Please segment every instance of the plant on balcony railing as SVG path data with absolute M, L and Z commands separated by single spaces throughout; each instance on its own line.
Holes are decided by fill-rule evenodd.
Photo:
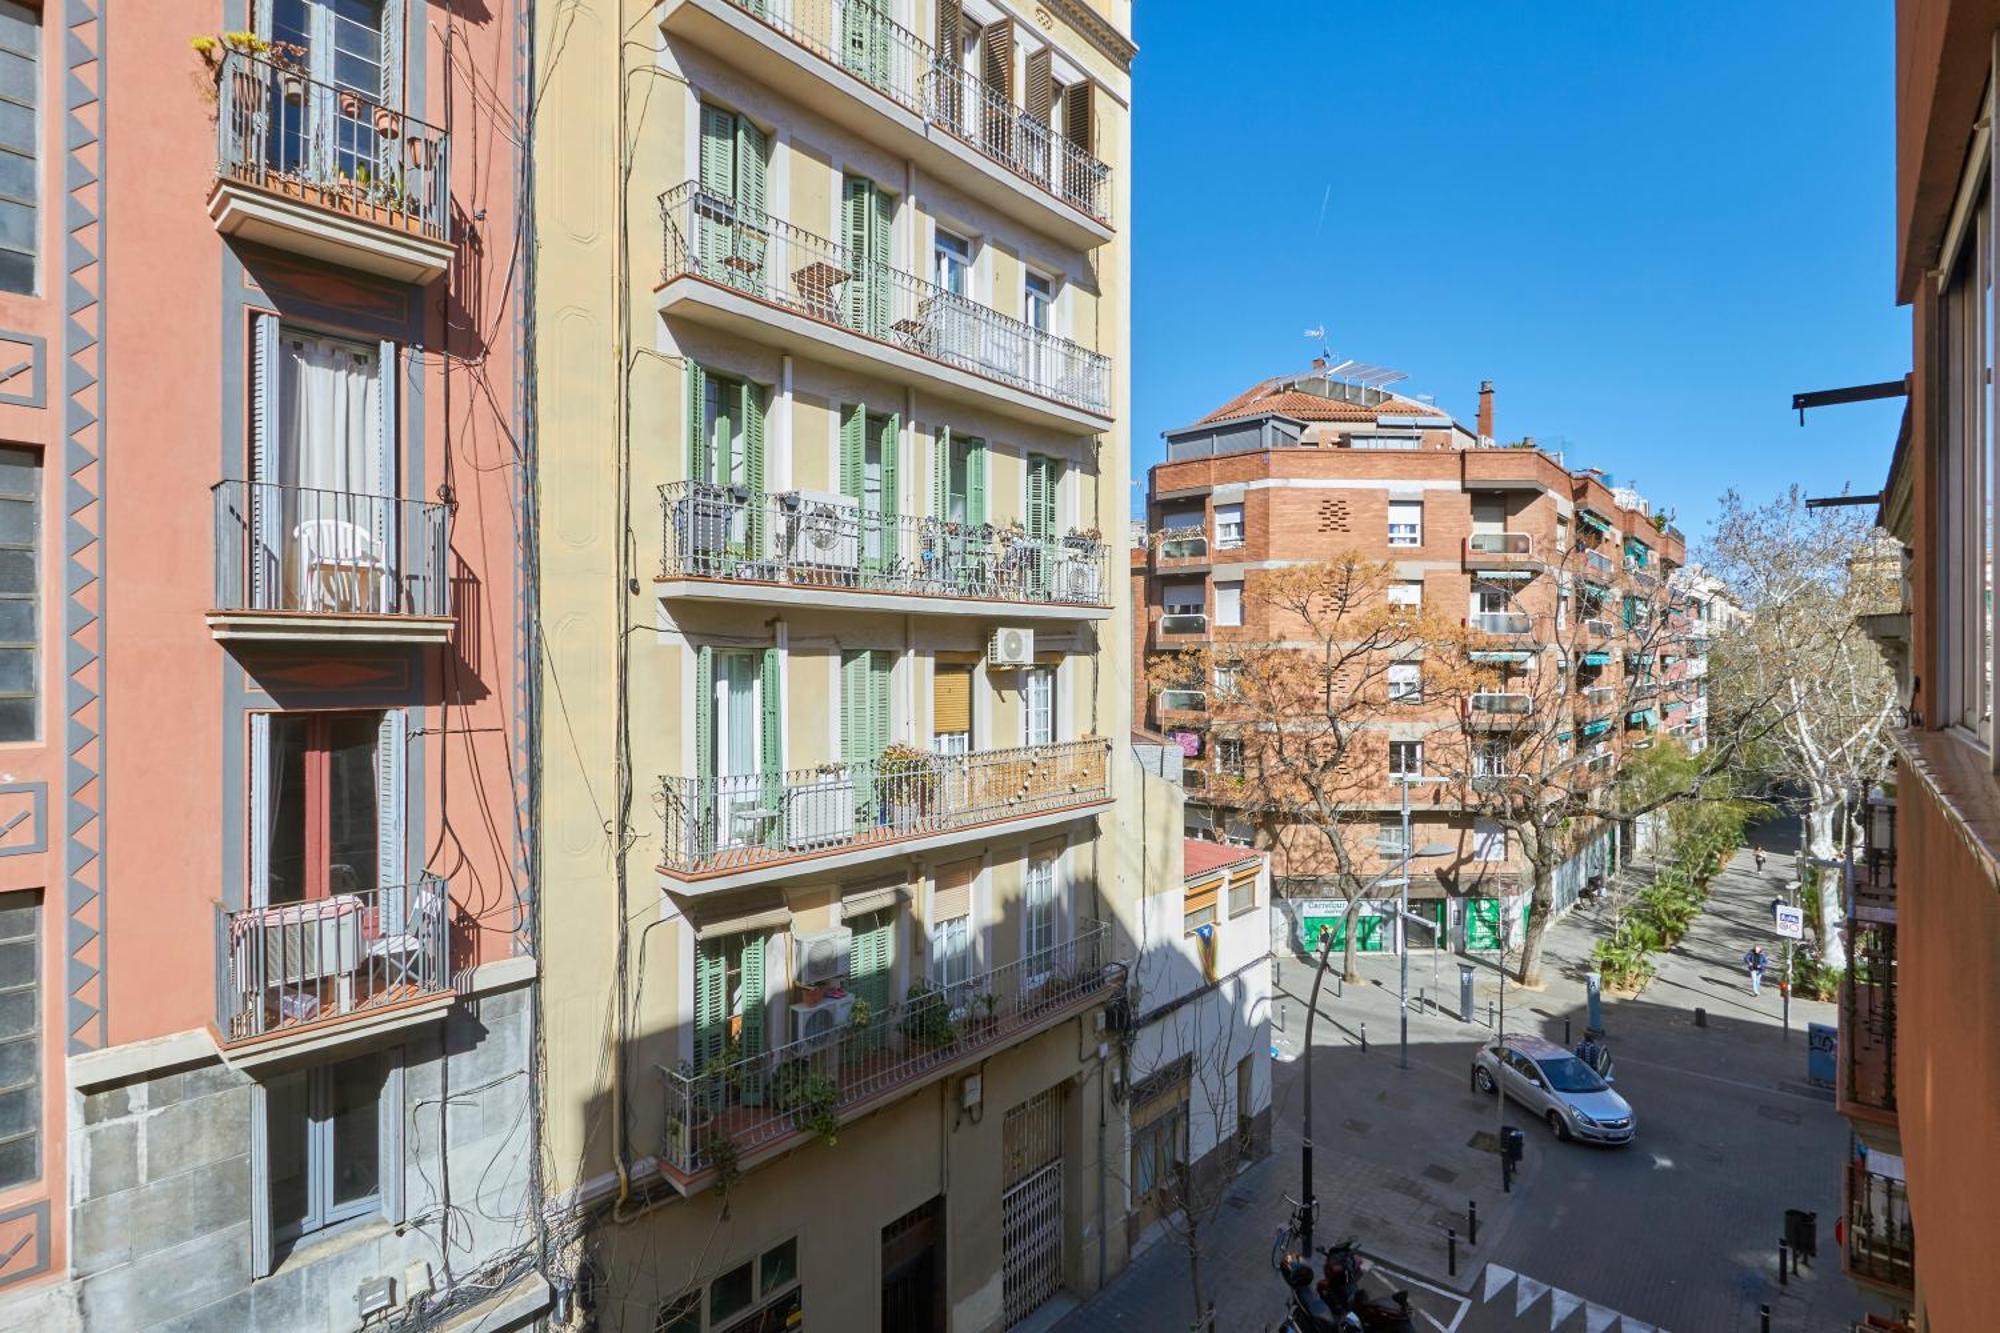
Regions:
M 243 34 L 228 34 L 204 48 L 198 38 L 196 49 L 213 68 L 217 110 L 217 177 L 435 240 L 449 240 L 448 145 L 446 133 L 359 89 L 311 78 L 298 64 L 298 48 L 266 43 L 242 44 Z
M 1094 738 L 958 755 L 940 754 L 901 744 L 890 746 L 877 758 L 780 773 L 662 778 L 661 799 L 665 828 L 661 865 L 670 872 L 696 874 L 946 832 L 977 823 L 1032 815 L 1105 798 L 1108 742 Z
M 922 979 L 913 982 L 903 1001 L 874 1012 L 857 1003 L 844 1026 L 757 1053 L 731 1048 L 697 1068 L 689 1061 L 663 1071 L 666 1101 L 665 1162 L 683 1176 L 737 1169 L 743 1155 L 807 1133 L 832 1142 L 846 1113 L 971 1056 L 1021 1038 L 1099 994 L 1107 983 L 1102 950 L 1108 927 L 1094 922 L 1073 938 L 965 982 L 943 985 Z
M 988 308 L 978 302 L 763 213 L 749 213 L 731 199 L 703 190 L 698 182 L 686 182 L 660 197 L 665 245 L 663 281 L 694 275 L 818 321 L 882 341 L 908 352 L 1097 414 L 1109 411 L 1109 359 L 1091 349 Z
M 1032 604 L 1102 607 L 1109 605 L 1108 546 L 1077 533 L 1059 540 L 1032 538 L 1017 527 L 872 512 L 850 497 L 801 490 L 764 496 L 741 487 L 679 481 L 659 487 L 663 517 L 662 576 L 668 579 L 697 578 Z
M 450 990 L 447 903 L 444 880 L 428 877 L 414 883 L 297 902 L 233 910 L 217 905 L 215 916 L 217 983 L 216 1026 L 224 1041 L 237 1041 Z
M 212 487 L 215 532 L 214 607 L 220 610 L 336 615 L 400 615 L 441 617 L 449 615 L 448 510 L 442 503 L 228 479 Z

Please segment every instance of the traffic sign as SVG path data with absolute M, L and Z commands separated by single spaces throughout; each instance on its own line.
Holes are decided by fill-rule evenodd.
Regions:
M 1803 911 L 1801 907 L 1781 904 L 1774 907 L 1775 933 L 1780 937 L 1798 940 L 1803 940 Z

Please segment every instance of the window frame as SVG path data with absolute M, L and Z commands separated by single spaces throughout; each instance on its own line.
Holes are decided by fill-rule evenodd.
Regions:
M 31 1185 L 43 1178 L 46 1170 L 42 1128 L 45 1087 L 44 1029 L 48 1018 L 43 1000 L 45 905 L 42 891 L 31 889 L 0 893 L 0 921 L 17 912 L 25 913 L 26 933 L 0 934 L 0 944 L 13 948 L 24 945 L 28 963 L 25 980 L 9 972 L 0 972 L 0 998 L 24 992 L 28 997 L 28 1019 L 22 1031 L 0 1039 L 0 1045 L 25 1044 L 28 1050 L 28 1070 L 26 1079 L 0 1088 L 0 1100 L 19 1096 L 26 1107 L 27 1128 L 0 1140 L 0 1150 L 11 1150 L 18 1144 L 27 1143 L 29 1159 L 27 1173 L 11 1179 L 0 1178 L 0 1191 Z M 0 930 L 12 929 L 0 924 Z
M 1214 506 L 1215 541 L 1217 550 L 1241 549 L 1246 543 L 1247 529 L 1243 502 L 1226 503 Z
M 24 208 L 29 220 L 30 241 L 26 249 L 0 243 L 0 250 L 26 258 L 28 265 L 27 286 L 19 288 L 0 284 L 0 291 L 27 297 L 43 296 L 43 240 L 46 219 L 42 196 L 45 191 L 44 141 L 47 124 L 45 110 L 48 63 L 43 59 L 46 22 L 40 6 L 21 3 L 17 0 L 0 0 L 0 10 L 15 9 L 18 20 L 29 28 L 32 35 L 28 50 L 0 44 L 0 51 L 28 62 L 33 95 L 29 103 L 10 96 L 0 96 L 0 104 L 21 108 L 29 117 L 29 149 L 24 153 L 10 145 L 0 147 L 0 154 L 28 159 L 31 193 L 26 197 L 0 193 L 0 202 Z
M 1168 616 L 1193 615 L 1207 615 L 1207 589 L 1203 582 L 1178 582 L 1163 585 L 1161 592 L 1162 614 Z M 1193 596 L 1194 601 L 1176 601 L 1177 597 Z
M 1394 548 L 1420 548 L 1423 544 L 1423 501 L 1419 499 L 1392 499 L 1387 502 L 1387 545 Z M 1415 522 L 1408 521 L 1408 515 L 1413 508 L 1415 512 Z M 1399 523 L 1399 514 L 1404 517 Z
M 1397 661 L 1387 664 L 1385 675 L 1388 703 L 1420 703 L 1423 697 L 1422 667 L 1420 662 Z
M 1240 627 L 1244 626 L 1244 580 L 1217 580 L 1214 585 L 1215 597 L 1215 628 Z
M 276 1218 L 271 1155 L 272 1082 L 260 1082 L 257 1112 L 264 1122 L 259 1128 L 261 1181 L 255 1183 L 263 1198 L 269 1248 L 295 1248 L 377 1218 L 400 1223 L 403 1196 L 400 1185 L 403 1048 L 390 1047 L 284 1072 L 275 1078 L 302 1077 L 306 1082 L 307 1124 L 304 1167 L 307 1173 L 307 1212 L 296 1222 L 281 1222 Z M 335 1067 L 365 1060 L 379 1061 L 381 1081 L 376 1100 L 376 1179 L 374 1192 L 343 1204 L 332 1203 L 332 1187 L 338 1149 L 332 1117 L 332 1081 Z
M 1420 579 L 1391 581 L 1385 590 L 1385 598 L 1388 605 L 1412 611 L 1420 610 L 1423 602 L 1423 581 Z
M 9 443 L 0 446 L 0 463 L 18 454 L 23 460 L 23 470 L 31 477 L 28 490 L 22 493 L 0 490 L 0 506 L 23 502 L 30 508 L 29 535 L 25 541 L 0 541 L 0 551 L 25 551 L 28 558 L 28 590 L 20 593 L 0 592 L 0 602 L 25 603 L 32 636 L 26 640 L 0 640 L 0 652 L 26 651 L 29 655 L 30 682 L 26 690 L 0 690 L 0 702 L 23 699 L 28 705 L 28 735 L 11 738 L 0 736 L 0 746 L 41 743 L 43 739 L 43 697 L 46 674 L 43 648 L 44 628 L 42 585 L 45 567 L 42 545 L 46 528 L 46 455 L 43 449 Z M 12 469 L 0 467 L 0 479 L 8 476 Z
M 1391 739 L 1388 743 L 1388 772 L 1391 777 L 1405 776 L 1414 777 L 1424 776 L 1423 753 L 1424 745 L 1421 740 Z M 1407 761 L 1399 765 L 1399 753 L 1414 756 L 1414 766 L 1410 766 Z

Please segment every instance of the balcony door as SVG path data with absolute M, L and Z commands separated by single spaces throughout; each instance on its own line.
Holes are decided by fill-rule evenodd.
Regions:
M 854 503 L 859 512 L 860 560 L 864 572 L 877 577 L 893 574 L 899 554 L 897 521 L 899 487 L 900 415 L 872 413 L 857 403 L 844 407 L 841 428 L 839 477 L 841 492 Z
M 275 75 L 267 105 L 275 122 L 268 136 L 268 164 L 277 171 L 321 185 L 338 183 L 361 192 L 398 190 L 402 135 L 380 132 L 374 115 L 378 106 L 401 111 L 403 0 L 256 0 L 261 29 L 309 82 L 289 87 Z
M 766 212 L 768 136 L 748 118 L 705 102 L 700 109 L 699 197 L 695 202 L 695 226 L 701 275 L 748 290 L 761 290 L 769 246 L 769 228 Z
M 847 325 L 871 337 L 888 338 L 891 333 L 893 303 L 891 283 L 892 233 L 896 201 L 869 178 L 848 175 L 843 182 L 844 278 Z M 901 321 L 894 330 L 899 341 L 916 344 L 925 351 L 922 311 L 915 318 Z
M 767 846 L 778 836 L 782 801 L 777 710 L 777 651 L 701 649 L 697 656 L 698 721 L 697 741 L 708 810 L 713 823 L 716 848 Z
M 394 380 L 384 370 L 395 363 L 394 344 L 352 341 L 281 325 L 275 316 L 261 315 L 253 331 L 251 403 L 251 520 L 254 531 L 251 578 L 254 610 L 346 614 L 391 614 L 403 609 L 398 576 Z
M 695 573 L 710 577 L 736 577 L 741 560 L 761 561 L 766 557 L 765 444 L 764 387 L 741 380 L 716 375 L 691 361 L 687 365 L 688 418 L 687 422 L 689 495 L 684 511 L 674 516 L 684 544 L 683 563 Z
M 251 801 L 251 905 L 261 907 L 373 893 L 384 887 L 400 892 L 403 885 L 404 772 L 407 725 L 403 710 L 357 713 L 260 713 L 251 715 L 249 790 Z

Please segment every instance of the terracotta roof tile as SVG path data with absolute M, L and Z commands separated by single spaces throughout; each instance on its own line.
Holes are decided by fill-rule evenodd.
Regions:
M 1244 863 L 1253 863 L 1261 859 L 1262 854 L 1245 848 L 1220 844 L 1199 839 L 1184 839 L 1184 878 L 1189 879 L 1206 876 L 1224 867 Z
M 1287 387 L 1295 381 L 1288 377 L 1263 381 L 1201 419 L 1202 424 L 1268 413 L 1275 413 L 1306 422 L 1371 422 L 1381 415 L 1445 415 L 1436 407 L 1393 395 L 1373 406 L 1331 398 Z

